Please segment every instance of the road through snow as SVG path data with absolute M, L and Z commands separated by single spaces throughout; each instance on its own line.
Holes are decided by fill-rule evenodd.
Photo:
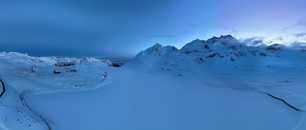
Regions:
M 27 113 L 30 118 L 34 118 L 31 120 L 35 120 L 39 122 L 40 122 L 40 126 L 44 126 L 47 128 L 44 130 L 54 130 L 54 126 L 55 124 L 47 118 L 42 115 L 29 105 L 28 98 L 35 95 L 36 96 L 42 96 L 47 94 L 58 93 L 83 92 L 88 91 L 95 90 L 107 85 L 108 84 L 112 82 L 108 79 L 106 79 L 101 83 L 99 84 L 94 87 L 86 88 L 71 88 L 53 89 L 39 89 L 29 90 L 25 90 L 19 93 L 17 99 L 20 100 L 20 104 L 19 105 L 24 108 L 20 108 L 16 107 L 18 113 L 18 111 L 23 111 Z M 1 130 L 21 130 L 25 129 L 26 130 L 30 129 L 33 130 L 30 128 L 12 128 L 3 123 L 0 122 L 0 126 Z M 5 82 L 2 80 L 0 80 L 0 87 L 3 87 L 3 91 L 1 93 L 0 97 L 1 97 L 5 94 L 6 86 Z M 7 110 L 12 108 L 12 106 L 5 106 L 0 104 L 0 107 L 3 107 L 3 109 Z M 44 128 L 33 128 L 36 130 L 41 130 Z M 38 88 L 38 86 L 34 86 L 33 88 Z M 22 109 L 23 110 L 18 110 L 18 109 Z M 33 126 L 31 125 L 29 124 L 29 126 Z M 19 119 L 18 119 L 16 120 L 21 120 Z

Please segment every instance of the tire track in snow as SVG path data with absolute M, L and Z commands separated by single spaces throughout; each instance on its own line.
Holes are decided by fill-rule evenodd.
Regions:
M 269 93 L 265 92 L 265 94 L 274 99 L 278 100 L 290 108 L 298 112 L 303 112 L 305 111 L 301 109 L 296 107 L 293 105 L 289 103 L 289 102 L 282 98 L 276 96 Z
M 21 100 L 23 106 L 27 108 L 25 109 L 27 109 L 37 117 L 47 126 L 47 130 L 53 130 L 50 123 L 49 123 L 47 119 L 43 117 L 32 109 L 28 104 L 26 100 L 27 92 L 24 92 L 19 95 L 19 99 Z
M 94 87 L 88 88 L 80 88 L 71 90 L 71 88 L 56 90 L 42 91 L 38 92 L 26 91 L 22 92 L 19 96 L 19 98 L 21 101 L 23 106 L 24 106 L 32 113 L 37 117 L 47 126 L 47 130 L 54 130 L 49 120 L 48 120 L 41 115 L 37 112 L 32 109 L 27 102 L 26 98 L 30 95 L 40 95 L 56 93 L 65 92 L 75 92 L 86 91 L 95 90 L 103 87 L 107 85 L 113 83 L 110 81 L 102 81 L 104 82 Z
M 38 114 L 34 111 L 29 106 L 25 99 L 26 93 L 25 91 L 23 94 L 22 92 L 19 96 L 20 102 L 21 100 L 22 106 L 23 106 L 35 116 L 37 117 L 47 126 L 48 130 L 52 130 L 51 126 L 46 119 L 42 117 L 42 116 Z M 5 84 L 3 80 L 1 79 L 0 78 L 0 83 L 3 89 L 2 93 L 1 91 L 0 97 L 1 97 L 5 94 L 6 90 Z M 0 128 L 5 130 L 7 129 L 9 128 L 7 128 L 0 123 Z

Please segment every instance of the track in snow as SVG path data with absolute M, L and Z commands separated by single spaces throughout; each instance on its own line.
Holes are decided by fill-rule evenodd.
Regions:
M 2 88 L 3 91 L 0 93 L 0 97 L 2 97 L 5 93 L 6 90 L 5 85 L 3 81 L 3 80 L 0 79 L 1 84 Z

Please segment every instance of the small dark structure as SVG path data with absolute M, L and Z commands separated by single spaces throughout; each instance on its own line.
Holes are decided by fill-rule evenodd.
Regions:
M 260 52 L 259 55 L 262 56 L 266 57 L 268 55 L 266 53 Z
M 114 67 L 116 68 L 121 67 L 130 60 L 128 59 L 130 58 L 107 58 L 110 62 L 109 66 Z
M 111 66 L 114 67 L 120 67 L 124 64 L 122 63 L 112 63 Z
M 74 66 L 76 64 L 73 62 L 59 62 L 54 65 L 57 67 L 61 67 Z
M 75 68 L 76 63 L 74 62 L 59 62 L 55 64 L 54 67 L 53 73 L 55 74 L 59 74 L 65 72 L 77 72 L 76 67 Z

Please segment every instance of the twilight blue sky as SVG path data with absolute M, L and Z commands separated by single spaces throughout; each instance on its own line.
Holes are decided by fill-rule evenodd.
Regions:
M 156 42 L 167 45 L 173 45 L 180 47 L 187 42 L 197 38 L 204 39 L 208 38 L 214 35 L 231 34 L 239 38 L 258 37 L 267 37 L 275 41 L 300 40 L 306 40 L 306 0 L 0 0 L 0 39 L 1 51 L 16 51 L 29 53 L 30 55 L 83 56 L 96 56 L 100 57 L 109 56 L 131 56 Z

